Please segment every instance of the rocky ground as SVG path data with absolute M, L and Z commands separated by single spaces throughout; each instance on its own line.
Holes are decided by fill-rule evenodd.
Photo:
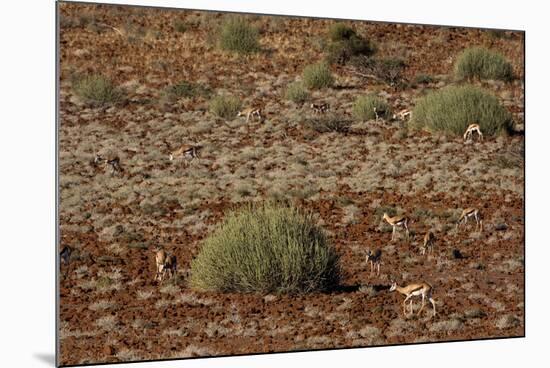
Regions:
M 461 138 L 406 129 L 406 123 L 394 121 L 356 121 L 347 133 L 319 133 L 302 124 L 313 112 L 284 99 L 286 85 L 300 78 L 304 66 L 323 59 L 323 40 L 332 21 L 253 16 L 249 20 L 260 29 L 261 52 L 239 57 L 219 50 L 210 36 L 224 14 L 70 4 L 60 4 L 60 55 L 61 59 L 59 152 L 61 242 L 76 248 L 71 265 L 60 272 L 60 360 L 63 365 L 90 363 L 317 349 L 514 336 L 524 335 L 524 186 L 523 135 L 488 137 L 485 141 L 464 143 Z M 283 198 L 315 212 L 341 257 L 346 279 L 338 291 L 303 295 L 218 294 L 193 291 L 187 285 L 190 262 L 200 249 L 201 243 L 226 212 L 244 202 Z M 500 51 L 513 65 L 517 79 L 512 82 L 476 82 L 494 93 L 513 114 L 517 126 L 523 126 L 523 34 L 511 32 L 497 34 L 482 30 L 370 23 L 353 23 L 357 31 L 377 44 L 378 54 L 405 58 L 404 77 L 411 82 L 420 74 L 432 76 L 432 82 L 401 89 L 362 79 L 344 67 L 334 66 L 335 87 L 312 93 L 312 101 L 327 102 L 340 114 L 351 117 L 352 103 L 359 94 L 376 93 L 396 109 L 414 106 L 415 99 L 434 89 L 453 83 L 452 62 L 464 47 L 480 45 Z M 229 93 L 242 99 L 243 106 L 262 106 L 266 113 L 265 121 L 223 120 L 208 112 L 208 98 L 199 96 L 166 102 L 161 91 L 182 80 L 205 85 L 217 93 Z M 86 106 L 73 92 L 70 77 L 76 73 L 103 73 L 124 89 L 127 99 L 107 108 Z M 433 285 L 438 316 L 404 317 L 400 308 L 403 296 L 388 291 L 392 279 L 402 284 L 425 280 Z M 179 277 L 161 283 L 154 281 L 153 245 L 161 244 L 178 256 Z M 391 243 L 391 228 L 380 220 L 384 210 L 406 214 L 413 219 L 410 243 L 402 235 Z M 204 146 L 201 157 L 186 166 L 180 161 L 168 161 L 169 150 L 185 142 Z M 485 230 L 477 233 L 472 224 L 457 230 L 454 225 L 463 207 L 479 207 L 484 215 Z M 119 155 L 124 172 L 114 175 L 93 163 L 95 152 Z M 366 248 L 382 248 L 381 276 L 371 275 L 364 259 Z M 418 250 L 423 235 L 430 228 L 437 237 L 434 253 L 423 257 Z M 179 22 L 188 26 L 182 33 L 176 29 Z

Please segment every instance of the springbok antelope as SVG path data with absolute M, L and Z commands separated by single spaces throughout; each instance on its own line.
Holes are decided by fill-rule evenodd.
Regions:
M 425 234 L 423 244 L 420 249 L 421 249 L 421 253 L 423 256 L 426 252 L 428 249 L 428 253 L 432 253 L 435 240 L 435 237 L 432 231 L 429 231 Z
M 253 117 L 251 118 L 257 117 L 261 123 L 262 119 L 261 108 L 248 108 L 246 109 L 241 111 L 237 113 L 237 117 L 246 116 L 246 122 L 248 123 L 251 117 Z
M 483 135 L 480 129 L 480 128 L 479 124 L 473 123 L 475 124 L 470 124 L 467 128 L 463 136 L 464 141 L 466 141 L 468 139 L 473 139 L 473 133 L 475 132 L 477 133 L 480 140 L 483 140 Z
M 109 166 L 111 167 L 111 175 L 115 174 L 117 172 L 122 172 L 123 170 L 120 164 L 120 158 L 117 156 L 113 156 L 106 159 L 104 159 L 105 163 L 105 167 L 106 169 L 108 165 Z
M 408 109 L 404 109 L 393 115 L 393 120 L 398 119 L 403 121 L 407 118 L 409 118 L 409 120 L 412 116 L 412 112 L 409 110 Z
M 380 268 L 382 251 L 379 249 L 375 250 L 374 254 L 370 249 L 368 251 L 367 249 L 366 259 L 366 263 L 369 264 L 370 262 L 370 265 L 371 275 L 376 268 L 377 271 L 377 276 L 379 276 L 380 272 Z
M 167 273 L 170 279 L 176 275 L 177 273 L 177 259 L 175 255 L 168 255 L 163 266 L 163 273 L 162 278 L 165 279 L 163 278 Z
M 154 249 L 155 253 L 156 271 L 155 279 L 153 280 L 157 280 L 162 281 L 164 266 L 166 262 L 167 258 L 167 253 L 162 247 L 158 246 Z
M 93 161 L 94 164 L 97 165 L 103 162 L 104 160 L 102 156 L 101 157 L 100 153 L 96 153 L 96 154 Z
M 179 157 L 180 156 L 185 159 L 191 159 L 188 161 L 192 161 L 196 158 L 199 158 L 199 152 L 202 148 L 202 146 L 198 145 L 194 145 L 184 144 L 174 151 L 171 152 L 169 156 L 170 161 L 173 161 L 175 157 Z M 187 165 L 187 163 L 189 162 L 185 161 Z
M 397 226 L 398 227 L 402 227 L 406 230 L 407 240 L 409 237 L 409 233 L 408 224 L 410 220 L 405 216 L 399 216 L 389 217 L 387 213 L 383 213 L 383 219 L 393 227 L 392 234 L 392 242 L 394 239 L 395 234 Z
M 330 105 L 327 103 L 315 104 L 317 103 L 312 103 L 310 106 L 314 113 L 318 114 L 322 114 L 328 112 L 330 109 Z
M 416 315 L 420 315 L 426 304 L 426 299 L 430 302 L 433 308 L 433 315 L 432 317 L 436 315 L 436 309 L 434 300 L 432 297 L 433 287 L 429 284 L 425 282 L 409 284 L 409 285 L 402 287 L 398 286 L 396 282 L 393 282 L 389 290 L 391 292 L 395 290 L 406 297 L 403 303 L 403 312 L 406 317 L 406 303 L 410 298 L 410 314 L 413 315 L 412 297 L 418 296 L 422 296 L 422 305 L 420 309 Z
M 67 245 L 63 247 L 60 253 L 60 262 L 63 264 L 68 265 L 70 261 L 71 255 L 73 251 L 72 247 L 71 247 Z
M 459 225 L 462 223 L 466 224 L 467 223 L 469 218 L 474 218 L 476 222 L 476 232 L 479 228 L 479 231 L 483 231 L 483 220 L 481 214 L 481 213 L 478 209 L 471 207 L 463 210 L 459 219 L 457 222 L 456 228 L 458 229 Z

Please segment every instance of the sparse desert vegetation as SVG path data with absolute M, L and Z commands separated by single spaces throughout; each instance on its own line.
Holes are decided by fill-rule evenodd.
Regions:
M 64 365 L 364 346 L 524 335 L 524 138 L 523 33 L 430 26 L 228 14 L 92 4 L 60 3 L 59 158 L 60 242 L 73 250 L 59 277 L 60 361 Z M 437 314 L 433 318 L 430 304 L 420 316 L 403 315 L 401 295 L 389 292 L 393 280 L 402 286 L 424 281 L 432 285 Z M 503 56 L 502 71 L 511 66 L 512 78 L 499 78 L 478 68 L 461 78 L 455 73 L 465 50 L 481 48 Z M 160 245 L 178 259 L 175 276 L 156 281 L 155 246 Z M 392 226 L 383 220 L 383 214 L 411 218 L 409 238 L 401 228 L 392 243 Z M 468 207 L 477 207 L 483 216 L 483 232 L 471 220 L 456 229 L 461 212 Z M 371 271 L 366 259 L 366 248 L 382 250 L 381 274 Z M 464 129 L 477 121 L 485 139 L 463 140 Z M 183 153 L 171 161 L 169 154 L 189 145 L 197 148 L 197 157 L 190 159 Z M 423 237 L 430 230 L 436 235 L 433 250 L 422 255 Z M 237 116 L 249 108 L 261 108 L 262 119 Z M 122 170 L 113 172 L 107 161 L 117 157 Z M 392 117 L 403 109 L 412 111 L 410 118 Z M 331 106 L 325 111 L 313 111 L 311 104 Z M 420 298 L 413 297 L 413 310 L 420 310 Z M 497 59 L 483 56 L 471 60 Z

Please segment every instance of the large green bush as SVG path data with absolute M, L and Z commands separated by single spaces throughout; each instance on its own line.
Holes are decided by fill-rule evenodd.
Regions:
M 227 120 L 234 119 L 239 111 L 241 107 L 241 101 L 237 97 L 231 96 L 222 95 L 218 95 L 211 99 L 209 106 L 210 111 L 217 116 Z
M 341 274 L 338 255 L 330 244 L 323 230 L 315 225 L 311 214 L 303 212 L 295 208 L 271 203 L 249 205 L 226 215 L 223 221 L 204 242 L 198 256 L 191 262 L 191 272 L 190 285 L 196 289 L 227 292 L 281 292 L 296 293 L 327 290 L 337 285 Z
M 388 104 L 383 100 L 379 98 L 375 95 L 369 95 L 365 96 L 361 96 L 357 97 L 354 103 L 352 111 L 354 117 L 359 120 L 368 120 L 375 119 L 376 115 L 373 109 L 376 107 L 379 118 L 387 118 L 391 115 L 391 110 Z
M 319 89 L 331 87 L 334 83 L 334 79 L 328 65 L 324 63 L 319 63 L 306 66 L 303 72 L 303 82 L 306 87 L 310 89 Z
M 513 69 L 511 64 L 499 53 L 480 47 L 473 47 L 465 50 L 463 52 L 457 59 L 454 70 L 456 77 L 460 79 L 473 79 L 471 78 L 501 80 L 508 81 L 513 78 Z
M 357 34 L 354 29 L 343 23 L 334 23 L 329 30 L 329 42 L 327 46 L 327 61 L 330 63 L 335 63 L 344 64 L 352 57 L 359 55 L 371 55 L 374 51 L 374 49 L 370 42 Z
M 297 104 L 301 104 L 308 100 L 310 96 L 308 91 L 306 90 L 301 82 L 293 82 L 287 86 L 285 93 L 285 98 Z
M 254 26 L 250 25 L 246 18 L 240 17 L 229 17 L 221 26 L 219 37 L 219 45 L 223 50 L 246 54 L 258 51 L 260 48 L 258 39 L 259 37 L 259 32 Z
M 469 124 L 478 123 L 484 135 L 492 135 L 509 131 L 511 127 L 511 115 L 500 103 L 496 97 L 483 89 L 469 85 L 462 86 L 450 86 L 430 93 L 417 102 L 410 123 L 414 128 L 425 128 L 431 131 L 441 131 L 459 135 L 462 135 Z
M 123 95 L 123 92 L 118 88 L 107 78 L 99 74 L 93 74 L 91 75 L 87 75 L 75 77 L 72 84 L 73 90 L 78 97 L 86 103 L 90 105 L 99 106 L 119 102 Z

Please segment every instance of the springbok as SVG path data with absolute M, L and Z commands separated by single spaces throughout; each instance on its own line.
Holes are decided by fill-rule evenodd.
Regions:
M 478 229 L 481 233 L 483 230 L 483 221 L 481 213 L 478 209 L 471 207 L 463 210 L 459 219 L 457 222 L 456 227 L 458 229 L 460 224 L 464 223 L 465 224 L 468 222 L 469 218 L 474 218 L 476 222 L 476 232 Z
M 430 254 L 433 250 L 435 239 L 435 237 L 432 231 L 428 231 L 425 235 L 424 237 L 423 244 L 420 249 L 421 249 L 421 253 L 423 256 L 426 252 L 427 249 Z
M 386 213 L 383 214 L 383 219 L 392 226 L 393 230 L 392 231 L 392 237 L 391 239 L 393 242 L 397 226 L 398 227 L 402 227 L 406 230 L 407 240 L 409 237 L 409 233 L 408 224 L 410 220 L 405 216 L 397 216 L 391 217 Z
M 463 136 L 464 141 L 466 141 L 468 139 L 473 139 L 473 133 L 476 132 L 480 140 L 483 140 L 483 135 L 480 129 L 480 128 L 479 124 L 473 123 L 468 126 Z
M 318 114 L 322 114 L 328 112 L 330 109 L 330 105 L 327 103 L 319 103 L 321 104 L 312 103 L 310 106 L 314 113 Z
M 263 120 L 261 110 L 261 108 L 257 108 L 253 107 L 254 108 L 248 108 L 238 112 L 237 117 L 246 116 L 246 122 L 248 123 L 251 117 L 253 118 L 256 117 L 258 118 L 260 122 Z
M 377 276 L 379 276 L 380 272 L 380 268 L 382 251 L 379 249 L 375 250 L 374 254 L 370 249 L 368 251 L 367 249 L 366 259 L 366 263 L 369 264 L 370 262 L 370 265 L 371 275 L 376 268 L 377 271 Z
M 420 309 L 416 315 L 420 315 L 426 304 L 426 299 L 430 302 L 433 308 L 433 315 L 432 317 L 436 315 L 436 309 L 434 300 L 432 297 L 433 287 L 429 284 L 425 282 L 415 283 L 402 287 L 398 286 L 396 282 L 393 282 L 389 290 L 390 292 L 397 291 L 405 296 L 405 300 L 403 302 L 403 312 L 406 317 L 406 303 L 410 298 L 410 314 L 413 315 L 412 297 L 418 296 L 422 296 L 422 305 Z

